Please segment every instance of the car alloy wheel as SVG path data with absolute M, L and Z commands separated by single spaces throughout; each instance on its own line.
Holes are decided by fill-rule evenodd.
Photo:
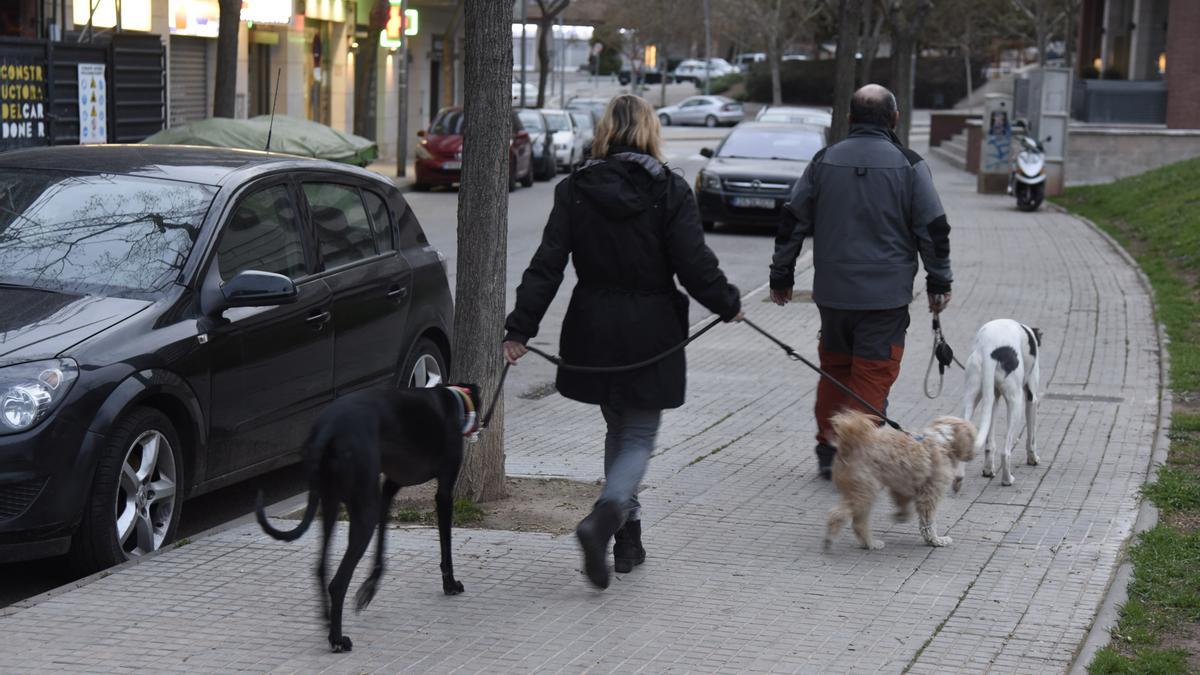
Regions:
M 718 121 L 716 117 L 712 115 L 710 115 L 705 118 L 705 125 L 710 128 L 714 128 L 714 127 L 718 126 Z
M 136 557 L 157 550 L 166 542 L 172 519 L 178 482 L 178 473 L 170 442 L 163 433 L 151 428 L 138 436 L 129 447 L 122 462 L 115 504 L 116 533 L 122 549 L 128 557 Z
M 414 388 L 425 388 L 439 386 L 443 381 L 442 367 L 436 356 L 429 353 L 420 353 L 417 358 L 410 372 L 408 380 L 408 386 Z
M 663 126 L 670 126 L 671 122 L 670 117 L 665 114 L 660 114 L 659 117 L 660 124 Z

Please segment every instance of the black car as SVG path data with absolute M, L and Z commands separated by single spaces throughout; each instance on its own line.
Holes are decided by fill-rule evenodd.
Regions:
M 790 196 L 792 188 L 812 158 L 825 144 L 825 128 L 818 126 L 773 124 L 746 122 L 737 126 L 714 151 L 709 148 L 702 149 L 701 154 L 711 159 L 697 175 L 695 186 L 701 219 L 705 229 L 712 229 L 717 222 L 777 226 L 783 205 Z
M 305 434 L 316 415 L 337 395 L 372 385 L 430 386 L 449 370 L 452 303 L 442 255 L 430 245 L 399 190 L 383 177 L 342 164 L 258 152 L 166 146 L 93 146 L 23 150 L 0 154 L 0 562 L 69 553 L 80 571 L 97 570 L 172 542 L 184 499 L 298 461 Z

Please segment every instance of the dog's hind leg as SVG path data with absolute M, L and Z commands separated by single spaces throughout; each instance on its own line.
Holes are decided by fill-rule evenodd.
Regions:
M 330 616 L 330 609 L 327 568 L 328 564 L 328 553 L 340 507 L 340 502 L 334 498 L 332 490 L 323 490 L 323 496 L 321 500 L 322 510 L 322 537 L 318 563 L 316 572 L 319 585 L 319 596 L 322 607 L 322 615 L 327 621 Z
M 345 554 L 329 587 L 331 607 L 330 617 L 329 641 L 333 652 L 351 651 L 352 645 L 350 638 L 342 633 L 342 622 L 345 597 L 355 568 L 363 556 L 370 543 L 374 528 L 378 523 L 378 492 L 370 491 L 355 501 L 347 504 L 350 518 L 349 543 Z
M 839 503 L 830 509 L 827 519 L 827 531 L 824 543 L 824 549 L 829 550 L 832 544 L 832 540 L 838 534 L 845 523 L 850 517 L 850 512 L 844 503 Z
M 853 528 L 863 548 L 870 550 L 878 550 L 884 548 L 884 542 L 874 539 L 870 527 L 870 513 L 872 504 L 868 501 L 864 503 L 855 504 L 852 508 L 852 522 Z
M 1027 383 L 1025 406 L 1026 438 L 1026 462 L 1028 465 L 1035 466 L 1039 464 L 1039 459 L 1036 448 L 1036 418 L 1038 405 L 1038 401 L 1029 392 Z
M 454 481 L 440 478 L 435 498 L 441 553 L 441 562 L 440 566 L 443 580 L 443 590 L 446 595 L 457 595 L 465 591 L 463 584 L 455 579 L 453 571 L 451 534 L 452 532 L 453 502 L 452 494 Z
M 912 502 L 911 497 L 899 493 L 893 490 L 891 493 L 896 509 L 893 515 L 895 522 L 900 523 L 907 522 L 910 518 L 912 514 L 911 504 Z
M 1015 447 L 1020 425 L 1022 421 L 1024 407 L 1022 399 L 1023 392 L 1020 388 L 1015 391 L 1006 391 L 1005 396 L 1007 412 L 1007 425 L 1001 461 L 1000 473 L 1002 486 L 1012 486 L 1014 479 L 1011 471 L 1012 465 L 1012 452 Z
M 938 536 L 935 521 L 937 496 L 920 495 L 915 502 L 919 520 L 920 533 L 929 546 L 939 547 L 949 546 L 952 542 L 952 538 L 948 536 Z
M 356 597 L 356 611 L 361 611 L 367 607 L 373 599 L 376 593 L 384 570 L 385 540 L 391 513 L 392 503 L 401 486 L 389 480 L 385 480 L 381 489 L 380 518 L 379 522 L 375 555 L 375 562 L 372 571 L 357 592 Z

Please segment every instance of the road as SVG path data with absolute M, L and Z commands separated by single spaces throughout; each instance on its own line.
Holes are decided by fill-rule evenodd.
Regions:
M 301 493 L 304 487 L 298 467 L 292 467 L 189 501 L 184 508 L 178 536 L 187 537 L 246 518 L 252 512 L 257 489 L 264 488 L 270 500 L 281 500 Z M 540 242 L 541 233 L 552 205 L 553 188 L 560 178 L 536 184 L 531 188 L 520 188 L 510 197 L 507 278 L 509 307 L 521 274 Z M 714 249 L 731 281 L 746 293 L 765 283 L 773 233 L 769 231 L 725 226 L 708 235 L 709 245 Z M 406 196 L 432 243 L 447 255 L 452 290 L 457 272 L 457 192 L 451 191 L 411 193 Z M 75 580 L 61 560 L 0 565 L 0 608 Z M 701 148 L 715 146 L 728 130 L 671 127 L 665 130 L 666 141 L 664 149 L 669 167 L 682 172 L 690 185 L 705 159 L 699 154 Z M 529 357 L 510 374 L 507 389 L 511 405 L 521 404 L 511 398 L 540 397 L 550 391 L 554 371 L 548 363 Z M 558 331 L 574 279 L 571 270 L 534 343 L 553 352 L 557 351 Z M 693 301 L 690 315 L 693 323 L 703 320 L 709 313 Z

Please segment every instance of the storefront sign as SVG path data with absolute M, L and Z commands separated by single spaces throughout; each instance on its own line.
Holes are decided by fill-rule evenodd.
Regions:
M 107 114 L 105 64 L 81 63 L 78 66 L 78 73 L 80 109 L 80 144 L 100 144 L 107 143 Z
M 345 4 L 344 0 L 305 0 L 305 14 L 306 18 L 338 22 L 344 22 L 346 18 Z
M 169 5 L 170 24 L 169 29 L 172 35 L 194 36 L 212 38 L 217 38 L 219 31 L 219 6 L 217 0 L 170 0 Z
M 271 24 L 284 25 L 292 23 L 293 0 L 242 0 L 241 20 L 256 24 Z
M 0 149 L 45 145 L 48 141 L 45 112 L 46 98 L 46 69 L 44 64 L 25 58 L 6 56 L 0 58 Z
M 90 24 L 94 28 L 112 28 L 117 26 L 117 0 L 80 0 L 73 3 L 72 20 L 79 29 Z M 128 30 L 150 32 L 152 25 L 152 0 L 120 0 L 120 26 L 122 30 Z
M 402 19 L 401 14 L 401 0 L 389 0 L 389 10 L 388 19 L 384 29 L 380 35 L 380 47 L 394 49 L 402 47 L 401 30 L 405 36 L 417 36 L 419 31 L 419 13 L 417 9 L 406 9 Z

